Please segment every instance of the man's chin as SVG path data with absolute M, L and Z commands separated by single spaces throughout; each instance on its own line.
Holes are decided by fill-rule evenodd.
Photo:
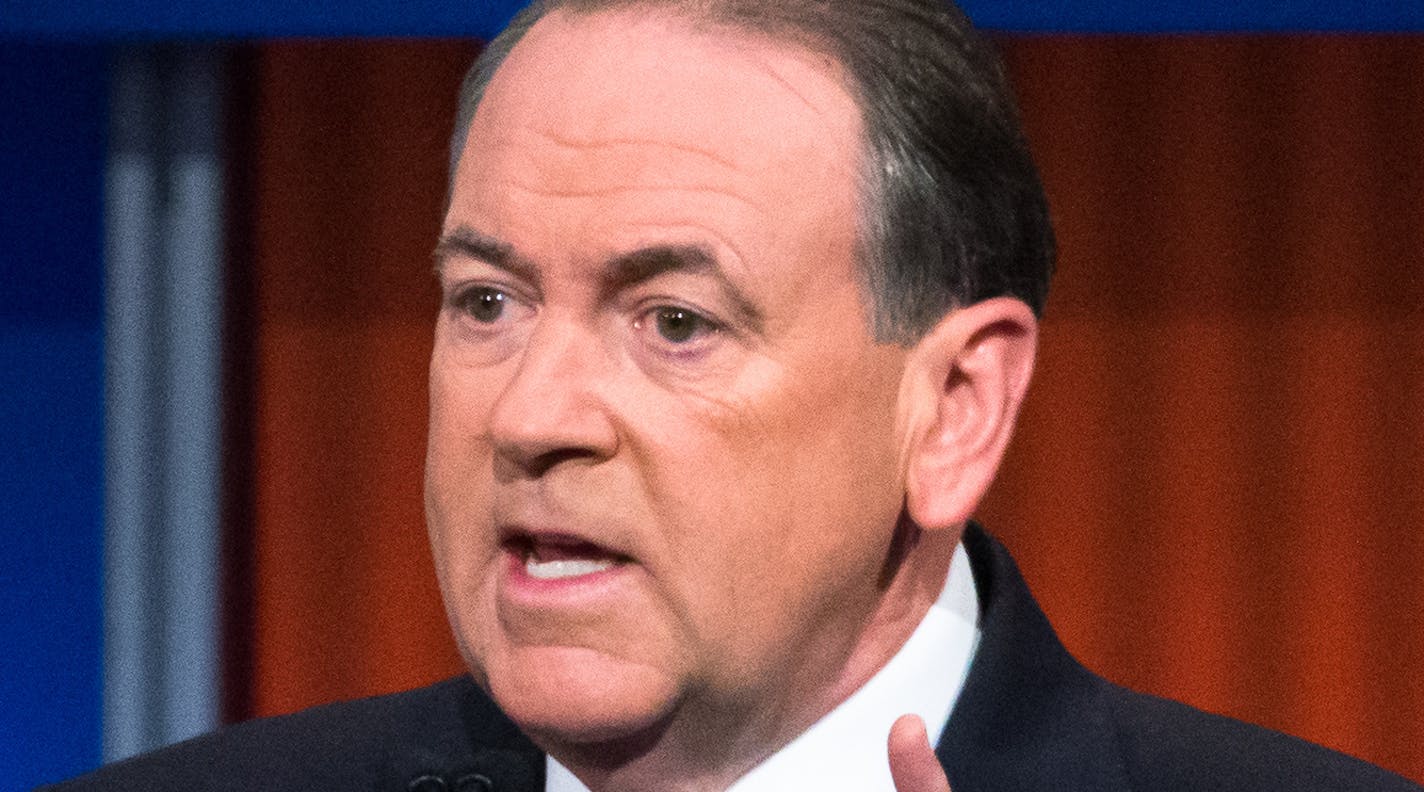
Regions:
M 640 742 L 649 734 L 657 732 L 670 713 L 678 696 L 674 676 L 661 669 L 582 647 L 526 647 L 513 652 L 507 667 L 485 668 L 489 691 L 500 708 L 527 734 L 548 751 L 555 746 Z

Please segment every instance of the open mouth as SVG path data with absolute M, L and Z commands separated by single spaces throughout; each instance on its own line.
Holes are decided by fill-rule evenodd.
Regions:
M 612 552 L 591 542 L 572 537 L 553 535 L 518 534 L 505 539 L 505 549 L 522 561 L 524 571 L 529 577 L 540 580 L 559 580 L 583 577 L 610 570 L 631 560 L 626 556 Z

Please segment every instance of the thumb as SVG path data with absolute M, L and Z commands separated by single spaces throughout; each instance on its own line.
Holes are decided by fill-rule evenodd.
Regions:
M 888 742 L 888 752 L 890 768 L 896 792 L 951 792 L 946 776 L 931 748 L 923 721 L 917 715 L 903 715 L 891 727 Z

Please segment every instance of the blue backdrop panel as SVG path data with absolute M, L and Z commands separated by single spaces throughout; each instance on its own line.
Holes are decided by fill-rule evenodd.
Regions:
M 0 30 L 27 34 L 103 36 L 404 35 L 470 35 L 488 38 L 523 4 L 520 0 L 350 0 L 340 3 L 305 4 L 278 0 L 251 0 L 237 4 L 223 0 L 191 0 L 182 4 L 164 0 L 0 0 Z M 980 26 L 1011 31 L 1070 32 L 1291 31 L 1384 31 L 1424 29 L 1424 0 L 1355 0 L 1343 3 L 1326 0 L 1179 0 L 1157 3 L 1134 0 L 963 0 L 963 5 Z
M 107 59 L 100 45 L 0 43 L 0 209 L 0 542 L 0 790 L 21 789 L 95 766 L 100 752 L 101 591 L 103 452 L 102 205 L 106 123 Z

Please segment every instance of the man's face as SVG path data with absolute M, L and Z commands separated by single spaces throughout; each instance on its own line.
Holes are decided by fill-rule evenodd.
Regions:
M 426 498 L 430 533 L 449 616 L 471 670 L 516 722 L 543 741 L 585 742 L 628 737 L 684 720 L 764 723 L 793 717 L 838 680 L 868 639 L 865 627 L 904 491 L 898 401 L 905 351 L 874 343 L 853 254 L 857 222 L 858 112 L 830 63 L 809 53 L 734 34 L 695 31 L 682 23 L 615 14 L 555 16 L 542 20 L 515 49 L 489 86 L 459 164 L 440 251 L 443 293 L 430 370 L 431 409 Z

